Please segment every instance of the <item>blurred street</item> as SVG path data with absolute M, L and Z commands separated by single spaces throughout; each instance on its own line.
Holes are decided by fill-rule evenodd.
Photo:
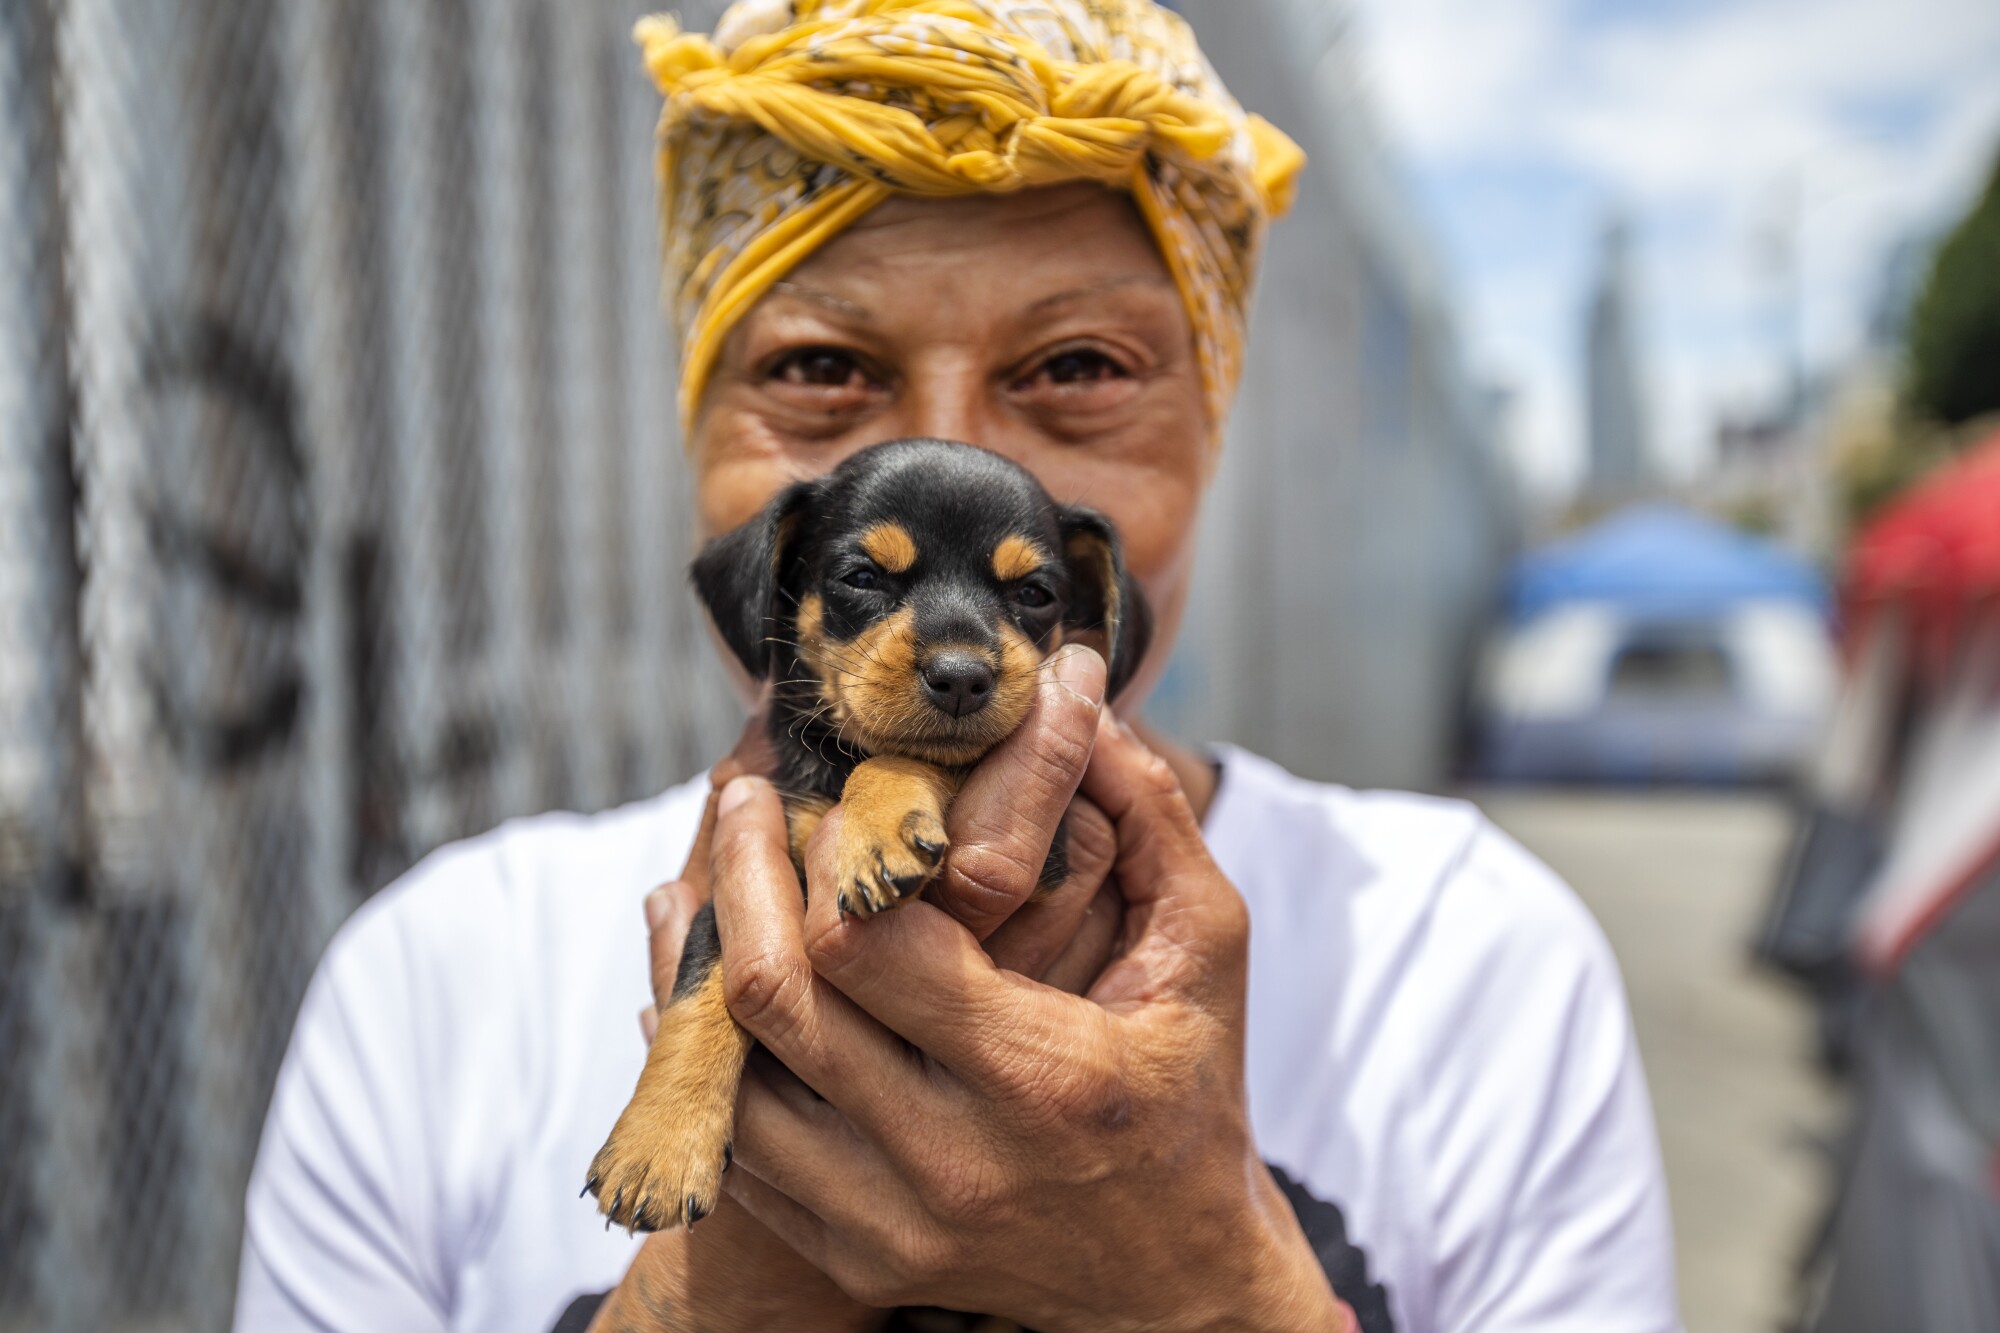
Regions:
M 1570 881 L 1603 925 L 1623 969 L 1660 1129 L 1674 1213 L 1683 1316 L 1688 1333 L 1772 1333 L 1789 1312 L 1789 1280 L 1797 1254 L 1817 1216 L 1826 1177 L 1813 1143 L 1837 1127 L 1838 1097 L 1814 1074 L 1812 1015 L 1796 992 L 1750 967 L 1747 944 L 1786 846 L 1789 810 L 1780 798 L 1738 795 L 1506 791 L 1488 789 L 1469 793 L 1493 819 Z

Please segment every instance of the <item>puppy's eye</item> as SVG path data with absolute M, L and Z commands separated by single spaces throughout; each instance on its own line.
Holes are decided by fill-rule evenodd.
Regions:
M 846 574 L 842 581 L 848 586 L 858 590 L 875 590 L 881 587 L 881 576 L 873 568 L 861 567 Z
M 1018 604 L 1030 610 L 1046 608 L 1054 602 L 1054 596 L 1050 590 L 1040 584 L 1028 583 L 1015 590 L 1014 597 Z

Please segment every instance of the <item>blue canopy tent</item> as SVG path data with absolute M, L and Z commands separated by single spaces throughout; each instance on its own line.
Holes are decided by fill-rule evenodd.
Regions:
M 1834 690 L 1835 668 L 1829 629 L 1832 604 L 1827 584 L 1809 564 L 1778 546 L 1676 506 L 1646 505 L 1622 511 L 1592 528 L 1533 551 L 1518 561 L 1507 582 L 1504 621 L 1488 650 L 1479 702 L 1477 770 L 1487 777 L 1512 780 L 1730 782 L 1784 779 L 1800 762 Z
M 1562 604 L 1586 601 L 1612 604 L 1630 615 L 1651 620 L 1692 620 L 1715 616 L 1749 600 L 1794 601 L 1829 615 L 1831 604 L 1827 583 L 1810 565 L 1771 541 L 1754 537 L 1689 510 L 1656 503 L 1627 509 L 1587 530 L 1530 552 L 1517 562 L 1509 583 L 1508 613 L 1517 624 Z

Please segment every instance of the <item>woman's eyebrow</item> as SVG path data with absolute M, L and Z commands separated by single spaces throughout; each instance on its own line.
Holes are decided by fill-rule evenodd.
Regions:
M 867 308 L 846 298 L 790 280 L 781 280 L 773 284 L 773 290 L 804 299 L 855 319 L 872 320 L 874 315 Z
M 1050 307 L 1076 300 L 1099 296 L 1123 287 L 1138 285 L 1156 286 L 1170 291 L 1174 289 L 1171 279 L 1162 275 L 1146 273 L 1126 275 L 1086 286 L 1054 293 L 1037 299 L 1024 308 L 1023 314 L 1039 313 Z

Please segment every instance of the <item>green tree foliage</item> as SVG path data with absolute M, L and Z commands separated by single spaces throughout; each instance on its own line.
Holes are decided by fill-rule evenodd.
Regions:
M 1946 424 L 1957 424 L 2000 409 L 2000 161 L 1996 161 L 1994 171 L 1979 202 L 1940 247 L 1925 285 L 1912 309 L 1909 338 L 1909 395 L 1913 409 Z

